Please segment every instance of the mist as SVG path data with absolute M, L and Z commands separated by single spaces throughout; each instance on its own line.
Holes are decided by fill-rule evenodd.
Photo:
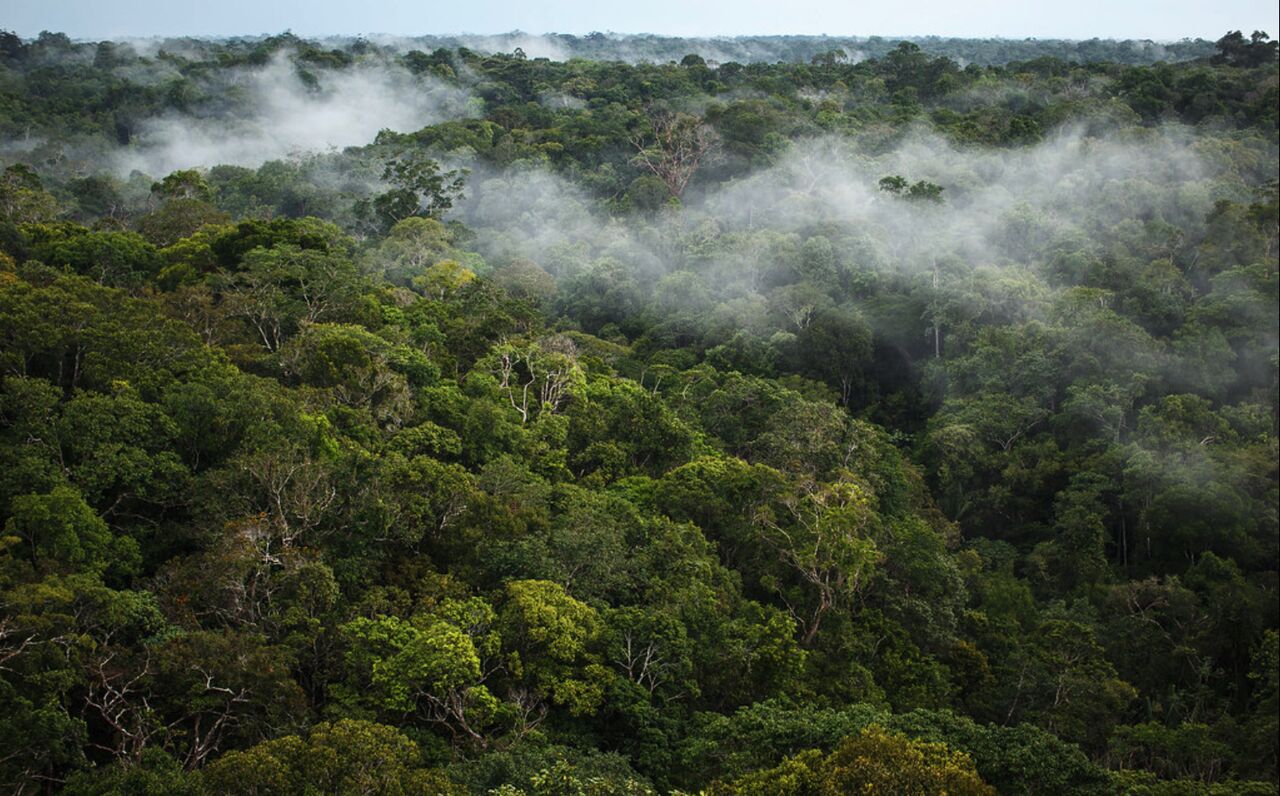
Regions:
M 416 76 L 388 61 L 361 61 L 345 69 L 316 69 L 304 72 L 296 66 L 288 53 L 280 52 L 264 67 L 240 67 L 217 75 L 205 91 L 217 99 L 215 107 L 145 119 L 128 145 L 111 154 L 112 170 L 124 176 L 135 170 L 158 177 L 178 169 L 226 164 L 253 167 L 272 160 L 293 158 L 367 144 L 384 128 L 407 133 L 444 120 L 475 115 L 477 110 L 466 90 L 429 77 Z
M 1093 138 L 1078 128 L 1065 129 L 1038 145 L 1009 151 L 960 147 L 932 133 L 918 130 L 886 153 L 871 155 L 843 139 L 821 138 L 795 143 L 774 165 L 721 185 L 690 189 L 681 207 L 661 210 L 654 218 L 609 221 L 590 210 L 590 202 L 574 185 L 544 170 L 533 168 L 491 176 L 478 166 L 457 217 L 476 230 L 485 255 L 498 261 L 520 256 L 546 262 L 553 273 L 566 246 L 585 251 L 590 259 L 610 258 L 625 264 L 639 278 L 697 266 L 714 270 L 716 286 L 758 284 L 758 271 L 770 267 L 771 249 L 752 240 L 766 233 L 862 239 L 861 256 L 889 269 L 925 268 L 942 256 L 957 258 L 972 267 L 1018 264 L 1041 259 L 1056 245 L 1092 247 L 1154 219 L 1197 229 L 1218 199 L 1246 200 L 1238 183 L 1218 178 L 1268 162 L 1251 180 L 1274 179 L 1274 149 L 1228 153 L 1207 150 L 1188 128 L 1170 126 L 1155 130 Z M 933 182 L 944 187 L 942 204 L 908 202 L 878 190 L 878 180 L 888 175 Z M 735 238 L 733 261 L 700 262 L 689 237 Z
M 931 55 L 946 56 L 962 64 L 992 64 L 1033 58 L 1048 52 L 1069 61 L 1091 60 L 1105 50 L 1106 59 L 1128 63 L 1148 63 L 1185 60 L 1204 56 L 1213 46 L 1203 39 L 1164 44 L 1148 40 L 1097 41 L 1082 42 L 1063 39 L 964 39 L 934 36 L 817 36 L 807 35 L 701 36 L 692 37 L 595 32 L 583 36 L 553 33 L 533 34 L 517 30 L 506 33 L 485 35 L 471 34 L 407 36 L 382 34 L 369 35 L 368 40 L 399 51 L 465 48 L 484 54 L 524 52 L 527 57 L 562 61 L 577 58 L 635 63 L 664 63 L 678 61 L 692 53 L 713 64 L 731 62 L 746 63 L 805 62 L 833 51 L 843 51 L 849 63 L 883 56 L 903 41 L 910 41 Z M 341 45 L 353 41 L 351 37 L 335 37 L 327 40 Z

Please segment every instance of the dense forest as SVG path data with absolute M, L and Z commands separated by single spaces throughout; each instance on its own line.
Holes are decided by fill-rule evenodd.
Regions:
M 690 53 L 714 62 L 806 62 L 836 50 L 843 61 L 883 57 L 905 39 L 874 36 L 749 36 L 693 38 L 639 34 L 593 33 L 583 36 L 564 34 L 533 35 L 516 31 L 504 34 L 485 36 L 473 35 L 371 36 L 366 38 L 401 51 L 467 48 L 485 54 L 512 53 L 518 48 L 529 57 L 545 57 L 555 60 L 581 59 L 636 62 L 679 61 Z M 1096 61 L 1148 65 L 1155 62 L 1208 58 L 1216 52 L 1214 42 L 1201 39 L 1162 43 L 1146 40 L 967 39 L 931 36 L 905 38 L 933 57 L 944 56 L 961 64 L 993 65 L 1047 56 L 1073 62 Z M 177 49 L 204 44 L 197 40 L 140 39 L 135 44 L 148 49 Z M 356 37 L 328 37 L 311 43 L 322 48 L 346 48 L 360 40 Z M 235 43 L 253 45 L 264 36 Z
M 811 794 L 1276 794 L 1280 676 L 1278 46 L 1262 33 L 1158 47 L 1132 43 L 788 38 L 689 41 L 648 37 L 559 37 L 555 61 L 520 48 L 487 54 L 462 42 L 264 39 L 91 42 L 0 34 L 0 785 L 12 794 L 471 794 L 501 796 Z

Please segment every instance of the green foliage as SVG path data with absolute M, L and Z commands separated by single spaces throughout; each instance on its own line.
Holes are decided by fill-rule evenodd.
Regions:
M 891 175 L 881 179 L 878 184 L 880 190 L 893 196 L 913 201 L 925 201 L 935 203 L 941 203 L 944 188 L 934 183 L 922 180 L 912 183 L 897 175 Z
M 879 725 L 870 725 L 859 734 L 842 742 L 831 755 L 824 757 L 817 751 L 805 752 L 787 759 L 778 767 L 746 776 L 730 784 L 712 785 L 711 794 L 834 794 L 881 791 L 904 794 L 954 793 L 959 794 L 994 794 L 995 790 L 980 779 L 967 755 L 949 750 L 945 745 L 911 740 L 887 732 Z
M 333 723 L 322 723 L 312 728 L 304 740 L 296 736 L 284 736 L 241 751 L 230 752 L 205 770 L 200 782 L 209 792 L 230 794 L 377 793 L 392 796 L 420 796 L 462 793 L 440 773 L 420 767 L 417 745 L 392 727 L 362 721 L 344 720 Z
M 30 242 L 32 256 L 49 265 L 65 267 L 74 272 L 92 278 L 100 284 L 116 287 L 137 287 L 160 271 L 160 259 L 154 246 L 137 233 L 112 231 L 94 231 L 68 223 L 32 225 L 24 228 L 24 233 Z
M 5 149 L 0 198 L 0 783 L 12 793 L 559 794 L 743 793 L 1274 794 L 1277 771 L 1277 327 L 1276 46 L 1263 34 L 1182 43 L 753 38 L 713 42 L 741 63 L 705 61 L 702 42 L 632 36 L 626 62 L 606 35 L 556 38 L 568 60 L 473 52 L 456 39 L 426 36 L 409 53 L 374 41 L 312 42 L 289 35 L 144 47 L 0 33 L 0 134 L 25 143 Z M 329 81 L 384 70 L 457 117 L 341 150 L 245 166 L 186 164 L 165 176 L 94 174 L 95 164 L 153 156 L 148 119 L 238 120 L 250 108 L 242 77 L 280 63 L 327 103 Z
M 393 187 L 370 200 L 360 200 L 355 207 L 356 216 L 385 230 L 406 219 L 416 217 L 435 218 L 450 208 L 455 200 L 461 198 L 466 173 L 453 170 L 442 172 L 437 162 L 416 152 L 409 152 L 386 162 L 381 179 Z
M 507 584 L 505 602 L 499 619 L 501 632 L 510 656 L 509 667 L 537 694 L 567 708 L 572 715 L 589 714 L 598 708 L 603 698 L 604 681 L 607 673 L 592 650 L 601 631 L 598 614 L 593 608 L 572 598 L 559 585 L 545 581 L 512 581 Z

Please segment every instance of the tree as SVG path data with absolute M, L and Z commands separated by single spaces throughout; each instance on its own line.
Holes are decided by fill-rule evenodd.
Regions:
M 475 621 L 462 623 L 461 627 L 439 616 L 419 614 L 409 622 L 395 617 L 359 618 L 341 627 L 350 646 L 346 659 L 356 678 L 353 692 L 380 709 L 381 714 L 393 717 L 415 714 L 452 732 L 454 742 L 486 746 L 485 726 L 494 720 L 497 702 L 483 683 L 493 672 L 499 644 L 497 635 L 484 632 L 494 624 L 493 610 L 477 600 Z M 450 610 L 464 606 L 445 604 L 443 612 L 461 618 L 467 611 Z
M 170 247 L 188 238 L 205 226 L 218 226 L 227 224 L 231 219 L 226 213 L 204 200 L 185 198 L 173 198 L 165 201 L 154 211 L 138 220 L 138 228 L 142 235 L 157 246 Z
M 1246 726 L 1248 748 L 1242 758 L 1244 774 L 1262 779 L 1274 778 L 1277 770 L 1277 749 L 1273 741 L 1277 734 L 1280 711 L 1280 634 L 1275 630 L 1267 630 L 1254 650 L 1250 673 L 1252 710 Z
M 630 162 L 650 172 L 663 181 L 672 197 L 679 199 L 704 160 L 712 153 L 718 142 L 718 136 L 712 128 L 696 116 L 650 107 L 647 114 L 652 137 L 641 134 L 633 135 L 630 142 L 638 152 Z
M 58 205 L 56 199 L 44 189 L 42 182 L 36 172 L 29 167 L 21 164 L 7 166 L 0 175 L 0 219 L 16 225 L 47 223 L 52 221 L 58 213 Z
M 185 771 L 173 757 L 158 747 L 149 747 L 141 754 L 140 759 L 127 764 L 118 762 L 108 766 L 100 766 L 76 773 L 69 778 L 62 792 L 72 796 L 122 796 L 126 794 L 146 794 L 150 796 L 204 796 L 200 775 Z
M 372 256 L 373 265 L 388 280 L 396 284 L 409 285 L 412 280 L 425 274 L 428 267 L 443 260 L 460 260 L 463 256 L 454 248 L 454 236 L 446 226 L 437 219 L 413 216 L 400 221 L 393 225 Z
M 912 183 L 898 175 L 890 175 L 881 179 L 878 184 L 879 190 L 893 196 L 913 201 L 923 201 L 937 204 L 943 201 L 942 197 L 943 187 L 927 181 L 922 180 Z
M 61 458 L 71 480 L 90 503 L 107 519 L 118 523 L 121 514 L 127 515 L 147 507 L 175 506 L 188 482 L 189 472 L 171 449 L 176 428 L 158 405 L 144 401 L 138 390 L 126 383 L 117 382 L 111 395 L 92 392 L 77 393 L 63 405 L 57 428 Z
M 43 225 L 27 228 L 33 256 L 50 265 L 69 267 L 77 273 L 90 277 L 103 286 L 137 288 L 157 274 L 161 266 L 161 260 L 155 246 L 137 233 L 117 231 L 93 231 L 67 222 L 54 225 Z
M 1037 569 L 1037 580 L 1055 582 L 1054 593 L 1069 593 L 1075 590 L 1107 581 L 1106 552 L 1108 510 L 1102 501 L 1110 485 L 1105 477 L 1094 473 L 1083 472 L 1075 475 L 1070 486 L 1058 494 L 1055 500 L 1055 533 L 1052 540 L 1040 543 L 1030 557 L 1029 563 Z
M 422 274 L 413 278 L 410 283 L 423 294 L 433 299 L 443 301 L 464 288 L 476 278 L 475 273 L 456 261 L 447 259 L 438 261 L 427 267 Z
M 214 284 L 223 295 L 228 314 L 244 321 L 261 344 L 270 351 L 275 352 L 304 324 L 345 320 L 351 317 L 361 283 L 360 277 L 351 261 L 342 254 L 282 243 L 271 248 L 259 247 L 246 252 L 240 269 L 236 273 L 219 275 Z
M 462 791 L 440 773 L 421 767 L 418 745 L 392 727 L 366 721 L 346 719 L 318 724 L 303 738 L 289 735 L 267 741 L 242 751 L 231 751 L 206 768 L 201 779 L 205 790 L 237 796 L 287 796 L 300 793 L 377 794 L 384 796 L 461 796 Z
M 719 548 L 722 558 L 731 565 L 738 565 L 755 545 L 756 520 L 788 485 L 782 474 L 762 464 L 751 465 L 741 459 L 726 457 L 699 457 L 669 471 L 656 484 L 654 499 L 657 507 L 674 520 L 695 523 Z
M 370 533 L 377 542 L 394 545 L 403 549 L 418 550 L 430 545 L 450 543 L 453 532 L 458 530 L 466 514 L 480 498 L 475 477 L 457 464 L 448 464 L 424 455 L 416 455 L 408 458 L 397 453 L 383 456 L 376 469 L 373 482 L 368 489 L 365 533 Z
M 798 332 L 795 345 L 798 369 L 807 374 L 824 380 L 838 389 L 841 404 L 848 407 L 855 396 L 855 390 L 863 382 L 863 374 L 872 361 L 872 332 L 855 307 L 846 307 L 817 312 L 811 322 Z
M 197 169 L 187 169 L 173 172 L 151 186 L 151 191 L 153 195 L 163 200 L 196 200 L 207 202 L 212 198 L 212 191 L 204 175 Z
M 356 206 L 356 215 L 376 224 L 384 230 L 407 218 L 414 217 L 437 218 L 452 207 L 454 201 L 461 198 L 466 176 L 466 170 L 442 171 L 438 162 L 418 152 L 407 152 L 386 162 L 382 179 L 392 185 L 391 189 L 369 200 L 360 200 Z
M 129 208 L 127 202 L 121 192 L 121 183 L 110 175 L 92 175 L 70 181 L 67 185 L 68 190 L 74 195 L 77 208 L 77 220 L 83 223 L 96 219 L 114 219 L 122 222 L 126 220 Z
M 666 181 L 655 174 L 645 174 L 635 178 L 627 187 L 626 197 L 634 208 L 644 213 L 652 213 L 671 202 L 672 195 Z
M 1023 654 L 1018 657 L 1016 680 L 1009 704 L 1008 719 L 1024 716 L 1061 737 L 1084 745 L 1086 749 L 1100 750 L 1111 728 L 1119 722 L 1123 712 L 1137 695 L 1131 685 L 1118 678 L 1114 666 L 1107 658 L 1092 627 L 1075 620 L 1051 618 L 1041 623 Z
M 566 707 L 572 715 L 591 715 L 600 705 L 604 696 L 604 682 L 608 671 L 598 662 L 594 647 L 602 628 L 596 610 L 570 596 L 561 585 L 545 581 L 526 580 L 507 582 L 505 590 L 505 600 L 499 616 L 499 625 L 505 649 L 509 650 L 509 667 L 519 674 L 518 689 L 512 696 L 518 704 L 536 705 L 539 700 L 548 700 Z
M 577 351 L 572 341 L 565 337 L 552 337 L 524 345 L 508 343 L 495 347 L 488 358 L 500 390 L 524 423 L 543 414 L 561 411 L 566 403 L 582 392 L 587 379 L 577 361 Z
M 555 279 L 545 270 L 532 261 L 524 259 L 517 259 L 497 270 L 492 275 L 494 282 L 515 298 L 526 300 L 543 307 L 549 307 L 558 289 Z
M 139 565 L 139 553 L 135 540 L 114 536 L 100 517 L 86 504 L 77 490 L 67 486 L 59 486 L 46 495 L 27 495 L 14 498 L 10 507 L 10 516 L 5 525 L 5 533 L 20 541 L 32 564 L 41 572 L 62 568 L 72 571 L 91 571 L 100 573 L 109 568 L 122 573 L 132 572 Z
M 787 512 L 776 519 L 767 515 L 760 518 L 764 539 L 777 550 L 784 563 L 801 578 L 802 583 L 817 593 L 808 611 L 787 601 L 791 612 L 804 629 L 803 644 L 813 644 L 824 616 L 832 609 L 846 605 L 863 591 L 880 556 L 870 532 L 876 521 L 866 489 L 856 481 L 849 480 L 830 484 L 803 486 L 798 494 L 781 500 Z M 777 586 L 786 601 L 786 591 Z
M 410 384 L 420 387 L 434 382 L 439 370 L 418 351 L 402 346 L 396 346 L 358 326 L 345 324 L 311 323 L 302 327 L 300 333 L 288 341 L 280 351 L 280 364 L 285 375 L 302 383 L 324 390 L 329 398 L 339 405 L 367 411 L 380 426 L 397 428 L 405 424 L 412 414 Z
M 303 716 L 304 695 L 292 676 L 284 649 L 268 645 L 252 633 L 199 631 L 173 637 L 148 652 L 141 669 L 151 687 L 139 691 L 137 695 L 144 709 L 156 711 L 185 767 L 194 769 L 217 757 L 227 746 L 257 742 Z
M 709 791 L 710 796 L 732 796 L 736 794 L 770 794 L 777 796 L 829 795 L 879 792 L 918 796 L 942 793 L 964 796 L 993 796 L 996 792 L 979 777 L 968 755 L 950 750 L 944 744 L 915 741 L 872 724 L 844 741 L 828 757 L 815 750 L 791 757 L 775 768 L 747 776 L 730 783 L 715 783 Z
M 1270 41 L 1270 37 L 1263 31 L 1254 31 L 1247 41 L 1240 30 L 1236 30 L 1226 34 L 1215 43 L 1218 53 L 1211 58 L 1212 63 L 1248 68 L 1252 68 L 1274 63 L 1280 50 L 1280 42 Z

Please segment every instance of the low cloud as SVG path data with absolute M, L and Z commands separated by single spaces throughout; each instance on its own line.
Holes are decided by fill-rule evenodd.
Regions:
M 1187 128 L 1175 127 L 1092 137 L 1077 129 L 1067 129 L 1037 145 L 1016 150 L 961 147 L 929 132 L 915 133 L 887 152 L 871 155 L 846 140 L 828 137 L 795 143 L 773 166 L 721 185 L 690 189 L 681 208 L 661 211 L 651 219 L 609 220 L 575 185 L 544 170 L 532 168 L 490 176 L 475 172 L 456 215 L 479 233 L 476 241 L 494 261 L 528 256 L 562 277 L 571 264 L 612 258 L 643 280 L 678 270 L 702 270 L 714 292 L 755 289 L 759 272 L 773 268 L 777 250 L 770 235 L 822 236 L 842 241 L 845 255 L 876 269 L 921 270 L 942 257 L 975 269 L 1039 263 L 1060 247 L 1091 250 L 1140 232 L 1148 222 L 1166 221 L 1190 232 L 1200 228 L 1217 199 L 1248 200 L 1239 180 L 1221 178 L 1249 163 L 1274 156 L 1274 148 L 1260 140 L 1229 155 L 1207 149 Z M 905 201 L 879 191 L 878 181 L 889 174 L 943 185 L 942 204 Z M 698 240 L 720 239 L 703 258 Z
M 273 160 L 367 144 L 384 128 L 407 133 L 444 120 L 474 115 L 476 110 L 467 91 L 428 77 L 419 77 L 387 62 L 358 63 L 345 69 L 317 69 L 306 72 L 312 79 L 308 81 L 287 54 L 282 53 L 262 68 L 240 68 L 218 76 L 212 92 L 224 92 L 229 106 L 212 113 L 174 113 L 143 121 L 129 146 L 113 154 L 114 170 L 125 175 L 135 170 L 159 177 L 176 169 L 224 164 L 254 166 Z

